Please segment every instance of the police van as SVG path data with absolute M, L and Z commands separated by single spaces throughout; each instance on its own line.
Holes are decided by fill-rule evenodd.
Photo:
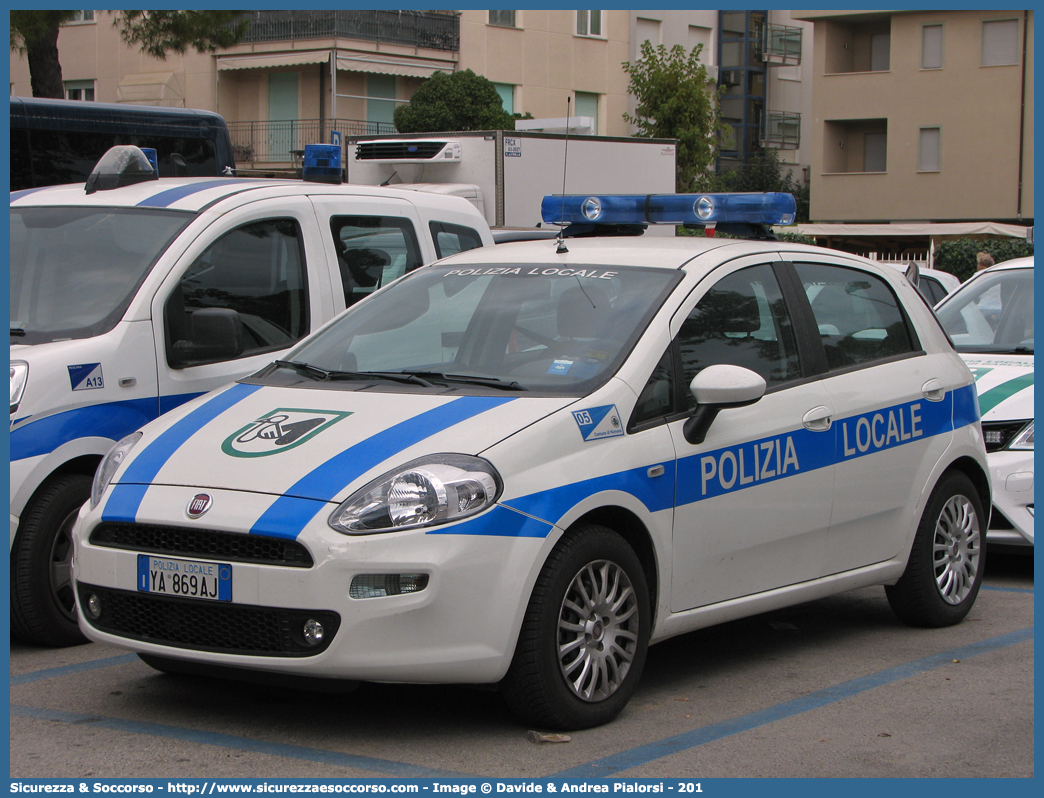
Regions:
M 936 309 L 940 320 L 975 377 L 984 434 L 994 489 L 987 540 L 990 544 L 1031 553 L 1034 541 L 1034 259 L 1029 257 L 1010 260 L 978 273 Z
M 77 627 L 70 569 L 70 530 L 78 508 L 89 498 L 92 475 L 111 445 L 145 423 L 199 395 L 259 369 L 383 283 L 444 255 L 493 242 L 483 217 L 464 199 L 393 189 L 306 181 L 229 178 L 156 178 L 155 166 L 140 148 L 120 146 L 105 156 L 87 182 L 11 193 L 10 259 L 11 339 L 10 452 L 12 631 L 17 637 L 40 644 L 61 645 L 84 641 Z M 330 167 L 309 152 L 307 178 L 329 179 Z
M 120 441 L 98 468 L 90 496 L 75 525 L 73 570 L 80 625 L 90 639 L 130 649 L 159 671 L 354 681 L 498 684 L 509 706 L 527 723 L 572 730 L 606 722 L 622 710 L 638 684 L 649 644 L 692 630 L 859 587 L 883 584 L 894 611 L 909 624 L 941 628 L 964 619 L 980 590 L 990 485 L 973 379 L 922 296 L 901 272 L 846 253 L 765 239 L 594 237 L 516 243 L 468 251 L 422 268 L 370 295 L 279 359 L 235 384 L 186 404 Z M 793 196 L 760 195 L 556 196 L 544 200 L 543 220 L 596 232 L 601 222 L 619 232 L 651 222 L 738 225 L 785 224 L 794 218 Z

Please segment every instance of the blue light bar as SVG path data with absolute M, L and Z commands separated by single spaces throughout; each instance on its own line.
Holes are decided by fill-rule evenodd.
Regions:
M 542 200 L 541 211 L 543 222 L 550 224 L 695 224 L 740 223 L 774 225 L 789 225 L 794 223 L 796 212 L 796 202 L 792 194 L 785 193 L 713 193 L 709 194 L 617 195 L 548 195 Z
M 310 144 L 304 147 L 302 177 L 305 181 L 341 184 L 342 180 L 342 154 L 341 147 L 337 145 Z

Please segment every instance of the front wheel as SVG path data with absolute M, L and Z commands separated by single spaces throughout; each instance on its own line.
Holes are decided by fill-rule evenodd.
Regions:
M 26 642 L 55 647 L 70 646 L 88 642 L 78 627 L 71 569 L 72 551 L 72 529 L 80 508 L 90 497 L 92 477 L 78 474 L 68 474 L 55 478 L 41 489 L 24 511 L 22 527 L 15 547 L 11 553 L 11 628 L 14 636 Z
M 952 471 L 943 475 L 930 497 L 917 530 L 906 569 L 897 584 L 885 587 L 888 603 L 899 618 L 910 625 L 928 627 L 942 627 L 958 623 L 968 614 L 977 596 L 984 571 L 985 559 L 984 541 L 986 518 L 980 497 L 969 477 L 962 472 Z
M 644 573 L 636 554 L 620 536 L 605 527 L 590 524 L 573 531 L 555 548 L 537 579 L 523 623 L 512 664 L 500 687 L 506 702 L 521 719 L 549 728 L 572 730 L 604 724 L 616 716 L 628 702 L 640 678 L 644 665 L 651 629 L 650 601 Z

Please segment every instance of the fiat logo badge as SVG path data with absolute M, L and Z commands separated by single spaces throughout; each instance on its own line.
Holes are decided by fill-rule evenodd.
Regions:
M 209 494 L 201 493 L 194 496 L 189 503 L 187 509 L 187 515 L 191 518 L 197 518 L 203 515 L 212 507 L 213 499 Z

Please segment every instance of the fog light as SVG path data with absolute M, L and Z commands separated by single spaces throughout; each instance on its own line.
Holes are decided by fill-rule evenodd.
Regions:
M 88 597 L 87 606 L 87 610 L 91 617 L 96 619 L 100 617 L 102 613 L 102 606 L 100 597 L 96 594 L 92 594 Z
M 309 645 L 316 646 L 322 644 L 324 637 L 324 630 L 321 623 L 313 619 L 309 619 L 304 624 L 302 632 L 305 642 Z
M 349 594 L 353 598 L 360 599 L 414 593 L 424 590 L 427 586 L 429 579 L 428 574 L 416 573 L 405 573 L 403 574 L 361 574 L 354 577 L 351 584 Z

